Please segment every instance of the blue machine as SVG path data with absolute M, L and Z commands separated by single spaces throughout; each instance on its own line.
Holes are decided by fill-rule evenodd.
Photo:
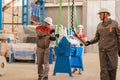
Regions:
M 48 50 L 50 50 L 49 59 L 49 64 L 52 64 L 53 62 L 53 56 L 52 47 Z
M 83 69 L 82 56 L 82 49 L 83 51 L 82 47 L 72 47 L 70 43 L 67 39 L 66 37 L 63 37 L 59 43 L 55 48 L 56 54 L 56 62 L 55 63 L 53 75 L 56 75 L 56 73 L 68 73 L 70 77 L 71 75 L 72 77 L 72 73 L 71 68 L 82 68 L 80 69 L 85 70 Z
M 73 68 L 78 68 L 82 69 L 83 72 L 84 69 L 82 60 L 83 48 L 84 47 L 72 47 L 71 50 L 71 59 L 70 60 L 72 69 Z

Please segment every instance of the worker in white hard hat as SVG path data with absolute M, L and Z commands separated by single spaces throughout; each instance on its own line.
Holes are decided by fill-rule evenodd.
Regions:
M 110 18 L 109 19 L 110 13 L 108 10 L 109 9 L 103 8 L 98 12 L 99 16 L 99 17 L 102 22 L 101 22 L 98 24 L 95 36 L 92 40 L 88 41 L 87 40 L 87 45 L 93 44 L 98 42 L 99 50 L 100 67 L 100 80 L 116 80 L 116 75 L 118 63 L 118 54 L 117 56 L 118 52 L 120 55 L 120 26 L 118 26 L 118 22 Z
M 79 36 L 86 41 L 87 41 L 87 37 L 85 33 L 83 32 L 84 28 L 84 26 L 82 25 L 78 25 L 78 31 L 77 35 Z M 83 44 L 79 41 L 81 40 L 78 40 L 78 43 L 76 43 L 81 45 Z M 72 37 L 77 39 L 74 33 Z
M 78 34 L 76 34 L 84 40 L 87 41 L 87 37 L 85 33 L 83 33 L 84 27 L 83 25 L 78 25 Z M 79 44 L 79 46 L 83 47 L 83 54 L 84 52 L 84 47 L 80 40 L 77 39 L 75 35 L 72 36 L 77 40 L 77 44 Z M 77 70 L 77 68 L 74 68 L 73 71 L 74 74 Z M 79 72 L 77 73 L 81 74 L 81 71 L 79 67 Z
M 49 50 L 50 40 L 55 41 L 55 36 L 51 35 L 51 34 L 55 32 L 55 30 L 50 28 L 50 27 L 52 24 L 52 18 L 51 17 L 47 17 L 46 19 L 45 17 L 44 23 L 36 28 L 37 38 L 37 42 L 36 40 L 37 45 L 37 49 L 36 52 L 37 56 L 38 70 L 38 76 L 39 76 L 38 80 L 48 80 L 49 65 Z M 59 37 L 58 33 L 56 36 L 57 37 Z
M 44 21 L 50 25 L 50 26 L 54 25 L 52 23 L 52 18 L 51 17 L 47 17 L 47 19 L 46 17 Z
M 101 8 L 98 13 L 98 14 L 103 13 L 107 13 L 110 17 L 110 11 L 109 13 L 108 9 L 104 8 Z

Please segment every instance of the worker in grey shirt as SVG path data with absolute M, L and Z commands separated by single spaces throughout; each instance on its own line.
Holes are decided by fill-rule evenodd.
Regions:
M 56 34 L 55 36 L 51 35 L 54 31 L 55 33 L 55 30 L 50 28 L 50 27 L 52 24 L 52 18 L 50 17 L 46 17 L 44 21 L 45 21 L 43 24 L 36 27 L 37 38 L 36 42 L 37 46 L 37 50 L 36 51 L 37 57 L 38 69 L 38 73 L 39 77 L 38 80 L 48 80 L 49 65 L 49 47 L 51 39 L 53 41 L 55 41 L 55 37 L 58 37 L 60 35 Z
M 97 42 L 98 42 L 99 50 L 100 68 L 101 70 L 100 73 L 100 80 L 116 80 L 116 76 L 118 61 L 118 57 L 117 53 L 120 52 L 120 27 L 118 25 L 117 21 L 113 20 L 110 18 L 108 17 L 111 15 L 109 11 L 107 10 L 109 9 L 103 8 L 102 7 L 98 13 L 100 20 L 101 20 L 103 21 L 98 24 L 95 36 L 92 40 L 88 41 L 87 42 L 87 46 L 91 44 L 93 44 Z

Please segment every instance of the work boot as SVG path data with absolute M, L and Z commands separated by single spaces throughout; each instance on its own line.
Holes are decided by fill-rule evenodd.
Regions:
M 77 68 L 74 68 L 72 73 L 75 73 L 77 70 Z
M 116 69 L 112 70 L 109 70 L 109 72 L 110 80 L 116 80 Z
M 42 77 L 39 77 L 38 80 L 42 80 Z
M 39 75 L 38 78 L 39 76 L 38 80 L 42 80 L 42 76 Z
M 44 80 L 48 80 L 48 76 L 47 76 L 42 79 Z

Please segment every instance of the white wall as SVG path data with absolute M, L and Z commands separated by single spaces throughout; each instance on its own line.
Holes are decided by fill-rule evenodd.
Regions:
M 116 4 L 115 2 L 116 6 L 115 4 L 116 12 L 116 19 L 118 22 L 120 26 L 120 0 L 116 0 Z
M 57 25 L 58 21 L 58 13 L 59 7 L 46 7 L 45 10 L 45 17 L 48 16 L 52 17 L 53 19 L 53 24 L 56 25 Z M 61 24 L 66 27 L 67 27 L 68 23 L 68 17 L 67 19 L 68 15 L 67 6 L 63 6 L 65 7 L 62 7 L 62 11 L 61 20 Z M 77 6 L 77 11 L 78 23 L 81 24 L 82 22 L 82 6 L 80 5 L 81 6 Z
M 107 1 L 100 1 L 102 2 L 98 1 L 88 1 L 87 4 L 87 36 L 89 41 L 90 39 L 94 38 L 96 30 L 97 24 L 100 22 L 99 17 L 97 14 L 100 8 L 106 8 L 110 11 L 111 15 L 111 18 L 115 19 L 115 0 L 111 0 Z M 88 47 L 87 48 L 87 52 L 98 52 L 98 48 L 97 44 L 93 44 L 95 45 L 92 45 Z

